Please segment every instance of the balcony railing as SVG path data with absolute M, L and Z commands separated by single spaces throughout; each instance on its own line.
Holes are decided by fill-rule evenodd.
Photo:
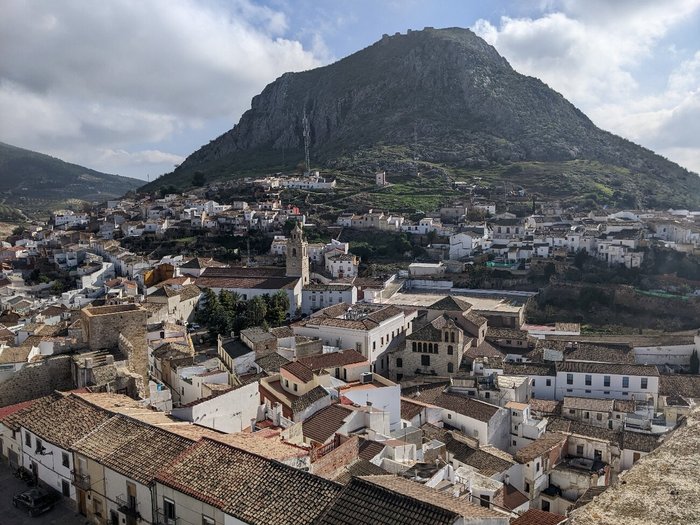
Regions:
M 119 495 L 116 499 L 118 507 L 118 511 L 127 516 L 136 517 L 140 517 L 138 510 L 138 505 L 135 499 L 128 498 L 123 495 Z
M 91 483 L 89 475 L 80 473 L 75 471 L 71 471 L 72 478 L 72 482 L 75 487 L 84 490 L 90 490 Z
M 162 509 L 157 510 L 157 525 L 179 525 L 180 521 L 180 517 L 175 517 L 173 518 L 167 517 Z

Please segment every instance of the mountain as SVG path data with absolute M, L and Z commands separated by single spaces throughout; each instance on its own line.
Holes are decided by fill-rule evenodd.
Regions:
M 47 155 L 9 145 L 0 142 L 0 199 L 5 208 L 17 208 L 29 215 L 46 214 L 47 210 L 63 207 L 75 201 L 101 202 L 124 195 L 128 191 L 136 189 L 143 182 L 135 179 L 103 173 L 58 159 Z
M 458 178 L 485 171 L 494 184 L 506 177 L 510 184 L 557 197 L 557 189 L 565 188 L 569 195 L 587 195 L 600 203 L 661 206 L 697 206 L 700 202 L 700 177 L 642 147 L 596 127 L 579 109 L 538 79 L 518 74 L 496 50 L 468 29 L 427 29 L 384 37 L 376 43 L 333 64 L 305 72 L 285 74 L 264 88 L 235 127 L 190 155 L 177 170 L 158 179 L 152 187 L 170 184 L 188 186 L 194 173 L 200 171 L 210 180 L 248 173 L 294 168 L 303 158 L 303 134 L 302 117 L 305 111 L 309 121 L 312 165 L 361 173 L 384 168 L 403 175 L 427 168 Z

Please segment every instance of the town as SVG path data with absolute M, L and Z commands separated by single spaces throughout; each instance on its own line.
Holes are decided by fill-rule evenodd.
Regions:
M 0 442 L 3 460 L 24 481 L 54 489 L 83 521 L 102 524 L 328 524 L 379 523 L 523 525 L 573 523 L 595 513 L 597 496 L 612 490 L 621 509 L 636 498 L 666 498 L 697 484 L 700 367 L 700 211 L 574 207 L 532 196 L 523 189 L 453 182 L 445 202 L 432 210 L 410 213 L 367 205 L 353 210 L 331 206 L 340 185 L 334 176 L 311 172 L 199 184 L 185 192 L 135 193 L 83 209 L 63 210 L 15 229 L 0 248 Z M 681 489 L 659 497 L 659 461 Z M 364 182 L 381 191 L 392 186 L 392 173 L 381 170 Z

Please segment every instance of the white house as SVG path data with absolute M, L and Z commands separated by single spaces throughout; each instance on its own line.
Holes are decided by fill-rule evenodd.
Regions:
M 556 364 L 556 399 L 561 400 L 566 396 L 585 397 L 592 397 L 606 399 L 626 399 L 640 401 L 653 400 L 655 407 L 657 402 L 659 386 L 659 373 L 655 366 L 624 364 L 565 361 Z

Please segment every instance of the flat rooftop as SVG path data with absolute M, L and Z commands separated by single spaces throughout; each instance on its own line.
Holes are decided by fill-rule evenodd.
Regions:
M 516 314 L 523 308 L 524 303 L 527 298 L 506 298 L 495 295 L 441 294 L 405 293 L 400 292 L 395 294 L 391 297 L 382 301 L 383 303 L 404 306 L 412 306 L 420 308 L 425 308 L 448 296 L 453 295 L 470 303 L 476 311 L 509 313 Z

